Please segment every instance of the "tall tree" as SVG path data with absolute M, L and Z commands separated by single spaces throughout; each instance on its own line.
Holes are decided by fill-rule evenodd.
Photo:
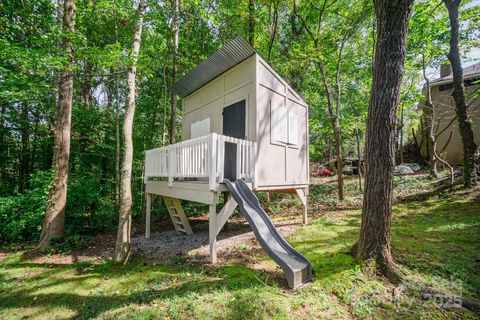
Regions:
M 123 129 L 124 151 L 124 157 L 122 167 L 121 192 L 120 197 L 119 220 L 115 250 L 114 256 L 114 260 L 120 262 L 126 262 L 130 255 L 130 243 L 132 216 L 131 214 L 132 200 L 131 184 L 132 180 L 133 145 L 132 136 L 133 123 L 136 105 L 135 101 L 136 95 L 136 78 L 138 57 L 140 49 L 144 14 L 146 9 L 146 0 L 140 0 L 137 10 L 137 18 L 135 26 L 131 56 L 131 64 L 127 72 L 127 88 L 126 111 Z
M 173 85 L 177 80 L 178 62 L 179 31 L 179 4 L 180 0 L 172 0 L 172 24 L 171 26 L 173 34 L 173 48 L 172 71 L 172 81 Z M 172 102 L 171 113 L 171 125 L 169 139 L 170 144 L 175 143 L 176 125 L 177 99 L 176 95 L 172 90 L 171 95 Z
M 66 54 L 66 59 L 65 64 L 59 73 L 57 105 L 57 115 L 55 131 L 53 175 L 53 181 L 49 192 L 43 226 L 38 245 L 39 249 L 49 246 L 51 238 L 62 237 L 64 234 L 65 212 L 69 166 L 70 148 L 71 121 L 73 90 L 73 78 L 74 56 L 72 38 L 75 28 L 75 19 L 76 9 L 73 0 L 64 0 L 63 5 L 63 12 L 62 27 L 63 31 L 62 42 L 62 48 Z
M 367 121 L 365 163 L 365 186 L 360 237 L 354 249 L 357 260 L 375 268 L 393 282 L 400 281 L 400 275 L 391 253 L 391 230 L 393 179 L 393 170 L 395 162 L 395 136 L 396 110 L 399 102 L 401 82 L 404 70 L 408 24 L 413 6 L 413 0 L 374 0 L 376 18 L 377 34 L 372 86 Z
M 340 201 L 344 201 L 344 184 L 341 125 L 340 121 L 342 106 L 342 92 L 341 83 L 342 65 L 344 58 L 344 50 L 350 39 L 358 32 L 361 25 L 367 18 L 371 8 L 367 6 L 354 15 L 353 19 L 347 13 L 340 19 L 336 13 L 334 21 L 339 21 L 338 25 L 333 26 L 339 28 L 339 32 L 335 34 L 333 43 L 330 35 L 325 36 L 321 34 L 324 26 L 328 9 L 335 4 L 335 1 L 324 0 L 321 5 L 316 23 L 309 26 L 306 19 L 300 15 L 297 9 L 296 0 L 293 3 L 294 14 L 301 20 L 303 27 L 311 39 L 316 53 L 316 64 L 320 72 L 320 76 L 326 96 L 326 100 L 328 115 L 333 131 L 333 137 L 335 142 L 336 166 L 338 181 L 338 197 Z M 334 71 L 335 70 L 334 76 L 330 76 L 327 63 L 335 61 Z M 331 56 L 329 60 L 325 58 L 331 49 L 336 46 L 335 51 Z M 329 45 L 322 44 L 323 40 Z
M 474 138 L 471 121 L 468 114 L 467 105 L 465 101 L 463 78 L 463 70 L 461 64 L 459 49 L 459 31 L 460 27 L 459 20 L 459 6 L 462 0 L 445 0 L 444 3 L 447 8 L 450 22 L 450 49 L 448 54 L 448 58 L 452 67 L 453 79 L 453 90 L 452 95 L 455 102 L 455 108 L 458 120 L 460 133 L 463 146 L 463 158 L 464 188 L 470 188 L 476 185 L 477 180 L 475 166 L 475 155 L 477 148 Z

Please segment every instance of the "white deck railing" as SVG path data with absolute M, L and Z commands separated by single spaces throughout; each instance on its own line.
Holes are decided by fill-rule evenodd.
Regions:
M 236 144 L 237 149 L 236 156 L 236 179 L 240 178 L 253 183 L 255 166 L 256 150 L 256 143 L 251 141 L 243 140 L 221 135 L 212 132 L 211 134 L 163 147 L 146 151 L 145 162 L 145 181 L 154 177 L 164 177 L 168 178 L 170 187 L 175 178 L 208 178 L 209 189 L 214 190 L 218 184 L 224 181 L 225 142 Z

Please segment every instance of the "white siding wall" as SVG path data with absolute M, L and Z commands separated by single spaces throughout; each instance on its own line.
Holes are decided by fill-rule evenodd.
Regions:
M 199 89 L 184 99 L 182 124 L 183 130 L 182 136 L 183 140 L 187 140 L 191 138 L 191 126 L 194 122 L 210 117 L 210 131 L 222 134 L 223 130 L 223 123 L 222 112 L 223 108 L 244 99 L 246 100 L 246 126 L 247 140 L 256 141 L 256 128 L 255 123 L 256 119 L 255 108 L 255 55 L 246 60 Z
M 255 185 L 260 188 L 289 188 L 299 185 L 305 185 L 309 183 L 308 170 L 308 108 L 304 101 L 289 87 L 287 83 L 276 74 L 260 56 L 254 55 L 201 88 L 184 99 L 183 110 L 183 141 L 191 138 L 191 124 L 206 118 L 210 118 L 210 131 L 223 134 L 222 113 L 223 108 L 246 98 L 247 125 L 246 123 L 247 140 L 258 142 Z M 285 142 L 275 141 L 272 137 L 272 108 L 285 108 L 280 113 L 283 117 L 287 117 L 286 128 L 282 128 L 278 133 Z M 295 123 L 297 128 L 293 128 Z
M 256 172 L 256 187 L 273 187 L 303 185 L 308 184 L 309 180 L 308 173 L 308 108 L 305 103 L 289 86 L 262 58 L 257 55 L 257 110 L 258 154 Z

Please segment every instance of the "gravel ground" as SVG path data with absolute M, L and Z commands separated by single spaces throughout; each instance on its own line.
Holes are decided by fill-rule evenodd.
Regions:
M 171 261 L 173 257 L 186 256 L 193 261 L 204 262 L 208 261 L 209 244 L 208 235 L 208 222 L 206 221 L 192 226 L 193 235 L 180 235 L 173 229 L 156 232 L 152 233 L 150 239 L 146 239 L 142 236 L 132 237 L 132 245 L 133 253 L 141 255 L 149 259 L 159 261 Z M 254 235 L 249 226 L 245 220 L 237 220 L 233 221 L 229 220 L 225 228 L 221 231 L 217 237 L 217 255 L 219 263 L 224 263 L 229 261 L 233 251 L 251 252 L 251 250 L 261 249 Z M 280 234 L 285 238 L 301 226 L 301 220 L 296 221 L 280 222 L 275 224 Z

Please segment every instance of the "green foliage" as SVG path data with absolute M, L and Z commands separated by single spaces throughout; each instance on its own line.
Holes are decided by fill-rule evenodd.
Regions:
M 25 241 L 33 240 L 37 239 L 40 233 L 44 215 L 45 205 L 48 193 L 48 188 L 50 183 L 51 175 L 49 171 L 39 171 L 32 174 L 30 180 L 31 188 L 22 194 L 0 197 L 0 242 Z
M 102 174 L 100 170 L 95 170 L 83 173 L 77 172 L 72 174 L 69 186 L 69 195 L 67 199 L 67 215 L 65 229 L 66 236 L 85 235 L 91 236 L 114 230 L 116 226 L 118 218 L 115 208 L 114 198 L 110 195 L 114 194 L 113 185 L 102 182 Z

